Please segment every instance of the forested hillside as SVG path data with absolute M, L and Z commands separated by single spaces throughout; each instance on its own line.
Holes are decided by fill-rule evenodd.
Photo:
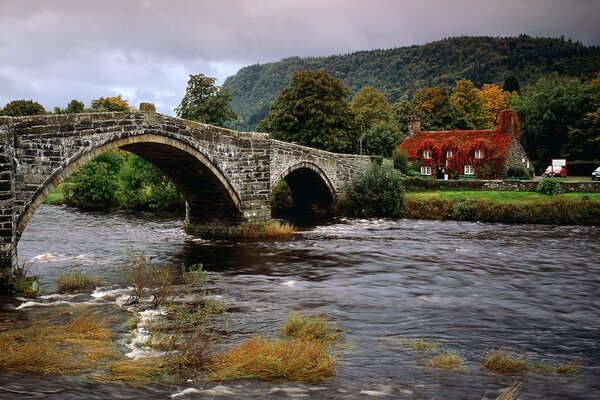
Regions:
M 487 82 L 502 85 L 507 76 L 514 75 L 522 87 L 534 82 L 542 75 L 553 72 L 587 80 L 594 76 L 600 64 L 600 47 L 582 45 L 569 40 L 548 38 L 533 38 L 524 36 L 501 38 L 483 37 L 459 37 L 446 39 L 424 45 L 382 50 L 364 51 L 348 54 L 316 58 L 291 57 L 274 63 L 244 67 L 235 75 L 225 81 L 223 87 L 229 90 L 233 97 L 231 105 L 240 118 L 229 125 L 240 130 L 253 130 L 258 122 L 267 115 L 271 102 L 288 82 L 292 73 L 299 70 L 323 68 L 347 84 L 352 95 L 367 84 L 384 92 L 392 103 L 405 95 L 410 96 L 417 89 L 429 86 L 452 85 L 459 79 L 470 79 L 477 87 Z

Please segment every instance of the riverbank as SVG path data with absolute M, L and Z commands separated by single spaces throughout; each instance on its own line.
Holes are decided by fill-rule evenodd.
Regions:
M 553 195 L 546 195 L 534 192 L 474 191 L 434 191 L 430 192 L 407 192 L 404 204 L 404 217 L 410 219 L 443 220 L 537 224 L 578 225 L 600 225 L 600 193 L 568 193 Z

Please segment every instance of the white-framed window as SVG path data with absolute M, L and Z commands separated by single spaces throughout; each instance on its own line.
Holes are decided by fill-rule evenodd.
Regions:
M 446 154 L 446 158 L 449 159 L 451 159 L 453 156 L 453 152 L 452 150 L 448 150 Z
M 464 174 L 467 175 L 474 175 L 474 169 L 472 165 L 465 165 L 464 168 Z
M 474 158 L 479 159 L 483 158 L 483 151 L 481 150 L 475 150 Z
M 431 159 L 431 150 L 423 150 L 422 154 L 423 158 L 427 159 Z
M 421 174 L 424 175 L 430 175 L 432 174 L 432 170 L 430 166 L 422 166 L 421 169 Z

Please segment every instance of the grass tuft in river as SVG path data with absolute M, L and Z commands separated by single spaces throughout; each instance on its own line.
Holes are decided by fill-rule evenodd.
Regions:
M 70 312 L 75 315 L 67 322 L 63 324 L 34 325 L 10 331 L 0 332 L 0 346 L 3 350 L 0 354 L 0 371 L 18 371 L 42 374 L 72 374 L 84 372 L 90 368 L 96 363 L 115 358 L 118 354 L 111 338 L 111 332 L 98 315 L 87 307 L 81 307 Z
M 500 395 L 495 399 L 498 400 L 523 400 L 523 398 L 517 398 L 519 392 L 521 387 L 521 382 L 515 382 L 501 392 Z M 481 400 L 489 400 L 488 396 L 484 396 Z
M 482 364 L 481 364 L 483 368 L 496 373 L 503 374 L 522 374 L 528 371 L 529 367 L 527 362 L 524 357 L 515 354 L 505 347 L 504 347 L 492 352 L 485 352 Z
M 295 226 L 286 222 L 272 221 L 273 222 L 265 223 L 247 224 L 242 227 L 242 237 L 249 238 L 288 238 L 294 235 L 295 231 Z
M 444 370 L 453 371 L 459 371 L 465 369 L 465 362 L 462 356 L 456 352 L 450 351 L 435 356 L 430 360 L 429 365 L 435 368 Z
M 61 275 L 57 280 L 58 292 L 61 293 L 71 292 L 81 290 L 92 289 L 98 286 L 103 286 L 106 282 L 102 276 L 97 274 L 93 275 L 85 274 L 79 271 L 76 271 Z
M 334 375 L 336 364 L 335 358 L 329 354 L 329 345 L 316 341 L 308 341 L 289 339 L 270 339 L 258 337 L 254 337 L 227 351 L 216 359 L 209 367 L 210 372 L 208 378 L 214 380 L 247 379 L 274 380 L 281 379 L 293 381 L 322 382 Z
M 341 335 L 335 324 L 329 321 L 324 316 L 311 316 L 294 313 L 287 319 L 282 328 L 282 334 L 287 338 L 306 341 L 317 341 L 325 343 L 332 343 L 338 341 Z

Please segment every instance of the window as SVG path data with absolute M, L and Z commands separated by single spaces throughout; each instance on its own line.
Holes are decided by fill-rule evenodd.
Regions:
M 421 174 L 424 175 L 430 175 L 432 174 L 432 170 L 430 166 L 425 166 L 421 167 Z
M 475 150 L 474 158 L 479 159 L 483 158 L 483 151 L 481 150 Z
M 453 157 L 453 152 L 452 150 L 448 150 L 446 154 L 446 158 L 449 159 Z
M 423 158 L 427 159 L 431 159 L 431 150 L 423 150 L 422 154 Z
M 464 168 L 464 174 L 467 175 L 474 175 L 474 170 L 473 166 L 469 165 L 465 165 Z

